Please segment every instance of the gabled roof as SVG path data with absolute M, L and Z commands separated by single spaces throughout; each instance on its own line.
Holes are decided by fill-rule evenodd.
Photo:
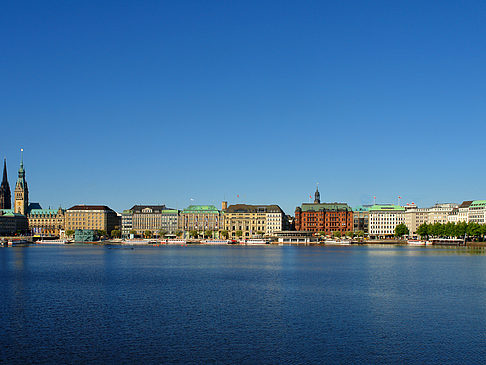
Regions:
M 463 203 L 458 207 L 461 208 L 467 208 L 474 202 L 472 201 L 463 201 Z

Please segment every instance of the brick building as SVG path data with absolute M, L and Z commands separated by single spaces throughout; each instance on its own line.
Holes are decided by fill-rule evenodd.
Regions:
M 337 231 L 344 233 L 349 231 L 353 231 L 353 214 L 352 209 L 347 203 L 320 203 L 320 195 L 318 189 L 316 190 L 314 203 L 303 203 L 301 207 L 297 207 L 295 213 L 295 229 L 298 231 L 325 232 L 325 234 L 331 234 Z

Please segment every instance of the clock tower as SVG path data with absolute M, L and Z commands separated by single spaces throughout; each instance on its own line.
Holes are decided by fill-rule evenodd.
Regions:
M 27 183 L 25 179 L 25 172 L 23 162 L 23 149 L 21 149 L 21 160 L 20 167 L 18 171 L 18 177 L 15 188 L 14 192 L 15 200 L 15 207 L 14 211 L 19 214 L 26 215 L 28 206 L 28 190 Z

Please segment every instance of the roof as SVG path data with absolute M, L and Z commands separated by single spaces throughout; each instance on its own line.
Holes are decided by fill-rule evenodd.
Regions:
M 486 206 L 486 200 L 475 200 L 475 202 L 474 200 L 470 206 L 473 207 L 482 207 Z
M 181 212 L 183 213 L 212 213 L 216 214 L 220 212 L 219 211 L 214 205 L 191 205 Z
M 103 205 L 77 205 L 68 209 L 68 211 L 85 210 L 106 210 L 113 211 L 112 209 L 107 206 Z
M 29 215 L 57 215 L 59 209 L 32 209 L 29 211 Z
M 167 213 L 178 212 L 178 211 L 174 209 L 168 208 L 164 205 L 134 205 L 130 210 L 134 213 L 143 213 L 143 210 L 148 208 L 152 211 L 149 213 L 163 213 L 161 212 Z
M 463 203 L 458 207 L 461 208 L 467 208 L 474 202 L 472 201 L 463 201 Z
M 303 203 L 301 207 L 301 211 L 304 212 L 310 212 L 315 211 L 313 212 L 326 211 L 352 211 L 352 208 L 346 203 L 339 203 L 335 202 L 333 203 Z
M 360 205 L 362 206 L 358 206 L 354 208 L 353 207 L 353 211 L 358 211 L 356 212 L 364 211 L 368 211 L 370 210 L 370 206 L 366 206 Z
M 374 206 L 370 207 L 370 211 L 405 211 L 405 208 L 401 206 L 395 205 L 389 204 L 391 205 L 372 205 Z
M 277 205 L 254 205 L 240 204 L 236 204 L 228 207 L 225 211 L 227 213 L 283 213 L 283 210 Z

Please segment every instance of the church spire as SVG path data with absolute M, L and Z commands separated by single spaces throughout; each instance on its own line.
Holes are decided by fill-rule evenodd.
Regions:
M 320 194 L 318 190 L 318 183 L 317 183 L 315 195 L 315 198 L 314 203 L 316 204 L 320 204 Z
M 3 178 L 0 187 L 0 209 L 11 209 L 11 193 L 8 181 L 7 175 L 6 162 L 6 157 L 4 160 Z
M 24 215 L 27 214 L 28 202 L 28 190 L 27 183 L 25 177 L 25 172 L 23 162 L 23 149 L 21 149 L 21 158 L 20 167 L 18 171 L 18 177 L 16 185 L 14 192 L 15 196 L 15 213 L 19 213 Z

